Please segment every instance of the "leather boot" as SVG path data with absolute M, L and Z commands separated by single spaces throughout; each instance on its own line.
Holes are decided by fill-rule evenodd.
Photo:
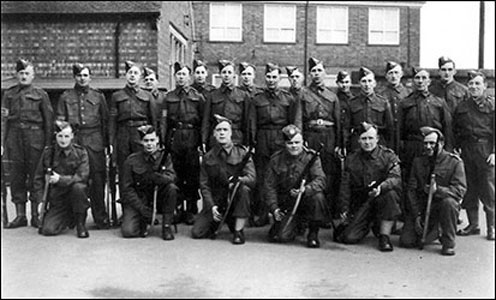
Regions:
M 310 248 L 318 248 L 320 247 L 320 243 L 318 238 L 319 226 L 314 222 L 310 222 L 309 225 L 309 232 L 307 238 L 307 247 Z
M 75 213 L 76 223 L 77 237 L 80 238 L 88 238 L 89 236 L 89 234 L 85 226 L 86 217 L 86 213 L 77 213 L 76 215 Z
M 173 213 L 166 213 L 168 214 L 163 214 L 162 227 L 162 236 L 163 240 L 174 240 L 174 236 L 171 229 L 171 225 L 173 222 L 174 217 Z
M 487 240 L 494 241 L 495 239 L 495 226 L 494 221 L 495 223 L 494 215 L 495 214 L 491 212 L 487 213 L 486 211 L 486 215 L 487 233 L 487 237 L 486 235 Z
M 39 219 L 38 210 L 38 203 L 36 202 L 31 202 L 31 226 L 35 228 L 39 228 L 41 225 L 41 223 Z
M 236 245 L 244 244 L 245 243 L 245 239 L 243 231 L 243 229 L 239 231 L 234 231 L 233 238 L 233 239 L 232 243 Z
M 469 223 L 469 225 L 463 229 L 458 230 L 456 233 L 457 235 L 461 236 L 476 235 L 480 234 L 479 221 L 478 210 L 466 210 Z
M 383 252 L 389 252 L 393 251 L 393 246 L 391 243 L 388 235 L 381 234 L 379 237 L 379 250 Z
M 17 217 L 11 222 L 8 223 L 5 228 L 9 229 L 28 226 L 27 225 L 26 211 L 26 207 L 25 203 L 21 203 L 21 204 L 15 204 Z

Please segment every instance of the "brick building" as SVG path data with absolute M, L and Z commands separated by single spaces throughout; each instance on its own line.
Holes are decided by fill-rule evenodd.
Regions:
M 191 2 L 139 1 L 130 2 L 122 1 L 1 1 L 1 68 L 2 90 L 15 83 L 15 61 L 20 57 L 28 59 L 34 63 L 36 75 L 35 84 L 48 90 L 52 101 L 56 101 L 58 93 L 74 85 L 72 74 L 72 63 L 83 62 L 90 65 L 93 73 L 93 81 L 92 85 L 109 93 L 125 86 L 124 65 L 125 60 L 133 60 L 158 70 L 161 87 L 169 89 L 173 83 L 171 72 L 174 61 L 181 61 L 190 64 L 192 57 L 193 24 Z
M 233 59 L 237 62 L 248 61 L 257 66 L 257 84 L 263 84 L 263 71 L 265 63 L 269 61 L 277 63 L 281 66 L 296 65 L 305 69 L 309 57 L 315 57 L 324 60 L 329 77 L 326 83 L 333 86 L 335 75 L 339 70 L 356 71 L 361 65 L 366 66 L 378 73 L 379 77 L 384 74 L 385 60 L 394 60 L 406 66 L 419 65 L 420 9 L 425 1 L 248 1 L 235 2 L 194 1 L 193 6 L 196 34 L 195 57 L 206 60 L 213 66 L 212 72 L 218 72 L 215 63 L 218 59 Z M 218 82 L 214 77 L 213 82 Z

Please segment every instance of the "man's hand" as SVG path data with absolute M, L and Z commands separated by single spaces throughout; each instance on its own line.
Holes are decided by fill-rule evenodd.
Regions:
M 493 153 L 491 153 L 488 157 L 486 161 L 489 166 L 494 167 L 495 165 L 495 154 Z
M 306 187 L 304 186 L 300 189 L 296 189 L 294 188 L 290 190 L 290 196 L 294 198 L 296 198 L 300 192 L 300 190 L 303 195 L 306 189 Z
M 424 187 L 424 191 L 427 195 L 429 193 L 430 189 L 430 184 L 426 184 Z M 435 180 L 433 183 L 432 189 L 433 187 L 433 189 L 434 194 L 437 190 L 437 184 Z
M 381 188 L 380 185 L 368 192 L 368 196 L 372 198 L 378 197 L 379 196 L 381 192 Z
M 415 231 L 417 234 L 418 235 L 422 235 L 423 233 L 423 229 L 422 218 L 420 215 L 415 218 L 415 223 L 414 225 Z
M 213 206 L 212 208 L 212 212 L 213 218 L 216 222 L 220 222 L 222 220 L 222 216 L 218 210 L 218 206 Z
M 50 175 L 49 182 L 50 184 L 54 184 L 58 182 L 60 179 L 60 175 L 57 173 L 53 171 L 52 175 Z
M 152 220 L 152 210 L 151 208 L 147 206 L 143 206 L 140 211 L 140 212 L 145 223 L 150 224 L 151 224 Z
M 274 215 L 275 221 L 279 221 L 278 222 L 282 221 L 283 217 L 284 217 L 284 213 L 279 209 L 281 208 L 277 208 L 274 212 Z

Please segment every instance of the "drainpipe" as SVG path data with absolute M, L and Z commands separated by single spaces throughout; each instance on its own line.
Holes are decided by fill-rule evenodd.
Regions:
M 120 57 L 119 50 L 121 25 L 121 21 L 119 20 L 118 19 L 114 33 L 114 64 L 115 74 L 115 78 L 119 78 L 119 71 Z
M 306 87 L 307 83 L 307 65 L 308 57 L 307 59 L 308 53 L 307 49 L 308 43 L 308 17 L 309 1 L 306 1 L 305 4 L 305 16 L 304 35 L 304 67 L 303 74 L 305 74 L 304 79 L 304 84 Z
M 480 13 L 479 20 L 479 39 L 478 68 L 483 70 L 484 66 L 484 48 L 485 20 L 485 6 L 484 1 L 480 1 L 480 10 L 479 15 Z

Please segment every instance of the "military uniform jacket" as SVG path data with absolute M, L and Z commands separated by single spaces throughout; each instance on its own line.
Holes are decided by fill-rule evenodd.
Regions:
M 206 103 L 204 111 L 202 127 L 202 143 L 207 144 L 208 140 L 212 133 L 214 125 L 216 124 L 214 114 L 218 114 L 227 118 L 232 122 L 232 129 L 239 130 L 244 133 L 244 139 L 243 144 L 247 144 L 248 120 L 248 112 L 250 100 L 248 93 L 243 91 L 237 87 L 229 87 L 225 85 L 221 85 L 218 89 L 213 90 L 206 98 Z
M 142 125 L 149 124 L 157 127 L 157 109 L 155 100 L 152 94 L 139 88 L 134 88 L 127 86 L 125 88 L 112 94 L 109 113 L 110 117 L 109 130 L 111 143 L 114 144 L 118 123 L 125 123 L 129 121 L 134 122 L 142 122 Z
M 223 196 L 227 195 L 229 179 L 233 175 L 245 156 L 248 152 L 246 147 L 235 143 L 229 154 L 217 143 L 204 157 L 200 172 L 200 187 L 205 207 L 209 208 L 215 205 L 222 205 L 227 200 Z M 243 169 L 242 174 L 239 178 L 240 182 L 251 188 L 255 187 L 256 179 L 256 174 L 254 164 L 251 157 Z
M 250 97 L 250 99 L 254 97 L 255 95 L 256 94 L 263 91 L 263 88 L 253 85 L 248 87 L 248 86 L 243 85 L 239 85 L 238 87 L 239 89 L 248 93 Z
M 302 153 L 295 157 L 291 156 L 286 149 L 279 150 L 272 155 L 264 177 L 263 192 L 266 202 L 272 212 L 282 204 L 289 196 L 290 190 L 294 188 L 299 188 L 300 182 L 296 182 L 306 166 L 315 154 L 315 151 L 304 147 Z M 318 157 L 310 168 L 305 187 L 304 197 L 309 197 L 319 192 L 323 192 L 326 187 L 326 176 L 322 168 L 320 157 Z
M 64 92 L 59 99 L 57 107 L 57 119 L 68 121 L 76 130 L 77 143 L 96 152 L 103 151 L 108 145 L 108 132 L 107 128 L 108 124 L 109 116 L 107 104 L 103 93 L 97 90 L 90 88 L 83 89 L 76 86 L 75 88 Z
M 420 128 L 424 126 L 428 126 L 436 128 L 442 131 L 445 137 L 447 149 L 451 149 L 452 143 L 452 119 L 447 105 L 444 99 L 435 96 L 429 93 L 424 93 L 416 91 L 400 102 L 399 113 L 398 131 L 400 135 L 400 140 L 423 141 L 423 138 L 420 132 Z
M 345 168 L 340 187 L 338 208 L 341 212 L 350 211 L 355 212 L 363 203 L 366 199 L 357 196 L 366 195 L 367 187 L 374 181 L 378 182 L 384 180 L 380 185 L 381 191 L 381 195 L 389 191 L 393 190 L 401 192 L 401 173 L 398 156 L 392 150 L 379 144 L 374 150 L 368 153 L 360 149 L 354 152 L 347 157 L 345 163 Z M 389 169 L 395 164 L 396 164 L 390 171 Z
M 454 80 L 446 85 L 440 80 L 437 80 L 432 83 L 429 88 L 429 91 L 436 96 L 444 99 L 449 107 L 451 113 L 453 114 L 456 108 L 463 100 L 468 94 L 468 88 L 462 84 Z
M 460 202 L 464 196 L 467 189 L 466 180 L 463 162 L 459 157 L 444 150 L 437 156 L 434 169 L 435 179 L 437 186 L 437 190 L 434 194 L 433 201 L 450 197 Z M 409 178 L 406 194 L 407 208 L 413 217 L 424 213 L 426 207 L 428 195 L 424 189 L 430 182 L 429 174 L 430 168 L 429 156 L 419 156 L 414 159 L 411 172 Z
M 194 83 L 190 86 L 193 88 L 203 95 L 205 99 L 206 97 L 207 99 L 207 95 L 211 92 L 217 88 L 213 85 L 205 83 L 203 84 Z
M 79 145 L 73 143 L 65 149 L 60 148 L 58 145 L 45 147 L 35 172 L 33 183 L 36 199 L 41 202 L 44 188 L 46 170 L 51 167 L 53 171 L 60 175 L 60 180 L 52 186 L 59 188 L 65 188 L 77 183 L 88 184 L 89 172 L 90 168 L 88 154 L 85 148 Z
M 454 118 L 454 130 L 456 142 L 456 147 L 460 147 L 467 144 L 481 142 L 487 142 L 490 146 L 493 154 L 494 152 L 495 126 L 495 118 L 494 114 L 495 110 L 495 101 L 493 96 L 487 95 L 486 93 L 478 99 L 474 100 L 471 96 L 467 96 L 466 99 L 459 104 L 455 111 Z
M 119 187 L 122 193 L 121 202 L 126 205 L 129 205 L 139 210 L 144 205 L 148 205 L 147 201 L 152 199 L 146 199 L 145 194 L 153 190 L 156 185 L 167 185 L 176 181 L 176 176 L 170 155 L 161 148 L 151 155 L 143 151 L 136 152 L 130 155 L 126 160 L 123 167 L 123 173 L 119 183 Z M 166 170 L 162 172 L 160 165 L 163 155 L 168 155 L 164 164 Z
M 389 84 L 384 86 L 377 93 L 386 99 L 387 99 L 390 104 L 394 120 L 394 124 L 397 124 L 398 120 L 398 115 L 399 105 L 400 101 L 404 99 L 413 92 L 411 89 L 406 87 L 401 83 L 395 87 Z
M 42 89 L 31 85 L 27 86 L 17 85 L 6 90 L 1 103 L 1 114 L 2 118 L 1 127 L 1 133 L 2 145 L 3 145 L 11 127 L 15 127 L 31 129 L 33 128 L 42 129 L 44 132 L 44 136 L 40 136 L 38 140 L 31 141 L 33 147 L 40 150 L 45 146 L 49 146 L 52 140 L 54 113 L 48 94 Z
M 255 142 L 257 131 L 261 129 L 268 129 L 281 130 L 285 125 L 293 124 L 300 128 L 301 128 L 301 108 L 292 94 L 285 90 L 279 88 L 273 89 L 275 90 L 266 89 L 256 94 L 250 103 L 249 113 L 250 131 L 250 135 L 254 144 Z

